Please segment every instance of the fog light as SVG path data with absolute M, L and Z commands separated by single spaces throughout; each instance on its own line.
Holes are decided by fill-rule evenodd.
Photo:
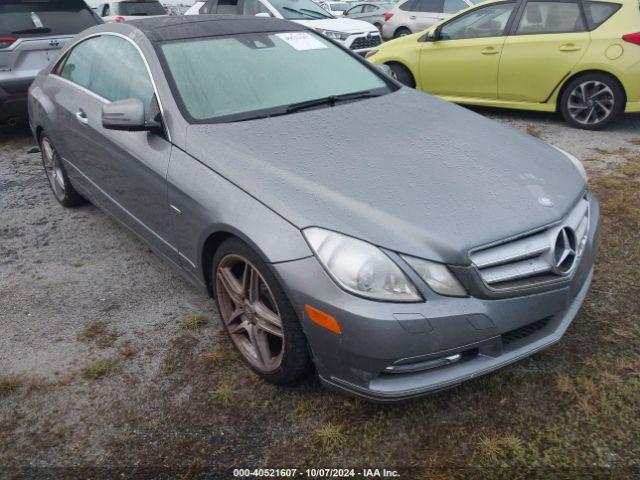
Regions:
M 458 361 L 462 358 L 462 354 L 454 354 L 454 355 L 421 362 L 406 364 L 392 365 L 385 368 L 385 372 L 397 374 L 407 373 L 411 373 L 435 368 L 452 364 Z

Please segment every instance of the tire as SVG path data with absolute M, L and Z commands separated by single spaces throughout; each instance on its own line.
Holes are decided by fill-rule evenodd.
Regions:
M 268 382 L 281 385 L 293 382 L 311 371 L 312 367 L 307 341 L 297 316 L 284 291 L 273 273 L 263 261 L 248 245 L 236 238 L 231 238 L 222 243 L 215 253 L 212 263 L 212 282 L 219 314 L 226 332 L 234 346 L 248 366 L 261 377 Z M 274 316 L 279 318 L 279 326 Z
M 382 24 L 376 23 L 374 23 L 374 25 L 378 30 L 378 31 L 382 32 Z
M 404 85 L 413 88 L 416 86 L 414 77 L 408 68 L 401 64 L 396 62 L 392 62 L 387 64 L 391 70 L 391 76 L 398 81 Z
M 405 27 L 399 27 L 394 33 L 394 34 L 393 38 L 398 38 L 412 34 L 411 30 Z
M 624 92 L 619 82 L 606 74 L 596 73 L 589 73 L 577 77 L 569 82 L 563 90 L 560 100 L 560 110 L 565 121 L 573 127 L 590 130 L 597 130 L 603 128 L 618 119 L 624 111 L 626 101 Z
M 52 192 L 57 201 L 65 207 L 72 208 L 83 204 L 87 201 L 76 191 L 71 182 L 64 167 L 63 163 L 52 142 L 44 131 L 39 138 L 39 143 L 42 159 L 43 166 Z

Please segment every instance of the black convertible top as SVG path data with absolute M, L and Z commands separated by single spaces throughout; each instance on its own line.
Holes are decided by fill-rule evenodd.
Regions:
M 160 42 L 193 38 L 252 33 L 286 31 L 304 31 L 306 27 L 289 21 L 271 18 L 231 15 L 220 15 L 207 14 L 203 15 L 166 16 L 128 21 L 127 23 L 144 33 L 151 42 Z

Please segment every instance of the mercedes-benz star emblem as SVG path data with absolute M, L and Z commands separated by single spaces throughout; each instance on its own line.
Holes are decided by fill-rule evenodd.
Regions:
M 576 257 L 576 239 L 574 231 L 569 227 L 563 227 L 558 233 L 556 237 L 553 254 L 553 269 L 557 274 L 564 275 L 570 272 L 573 267 Z

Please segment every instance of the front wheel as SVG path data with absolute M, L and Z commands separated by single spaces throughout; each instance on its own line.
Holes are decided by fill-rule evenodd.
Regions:
M 625 105 L 625 97 L 621 86 L 616 80 L 606 75 L 594 73 L 580 76 L 570 82 L 564 90 L 560 100 L 560 109 L 565 120 L 571 125 L 582 129 L 595 130 L 600 129 L 614 121 L 623 113 Z
M 253 252 L 249 246 L 237 239 L 228 239 L 217 249 L 213 262 L 213 280 L 219 313 L 225 329 L 232 342 L 250 368 L 268 382 L 279 384 L 284 384 L 294 381 L 312 369 L 306 339 L 294 310 L 275 276 L 257 254 Z
M 404 85 L 413 88 L 416 86 L 415 80 L 411 72 L 408 68 L 401 64 L 394 62 L 392 62 L 387 64 L 391 71 L 390 76 Z

